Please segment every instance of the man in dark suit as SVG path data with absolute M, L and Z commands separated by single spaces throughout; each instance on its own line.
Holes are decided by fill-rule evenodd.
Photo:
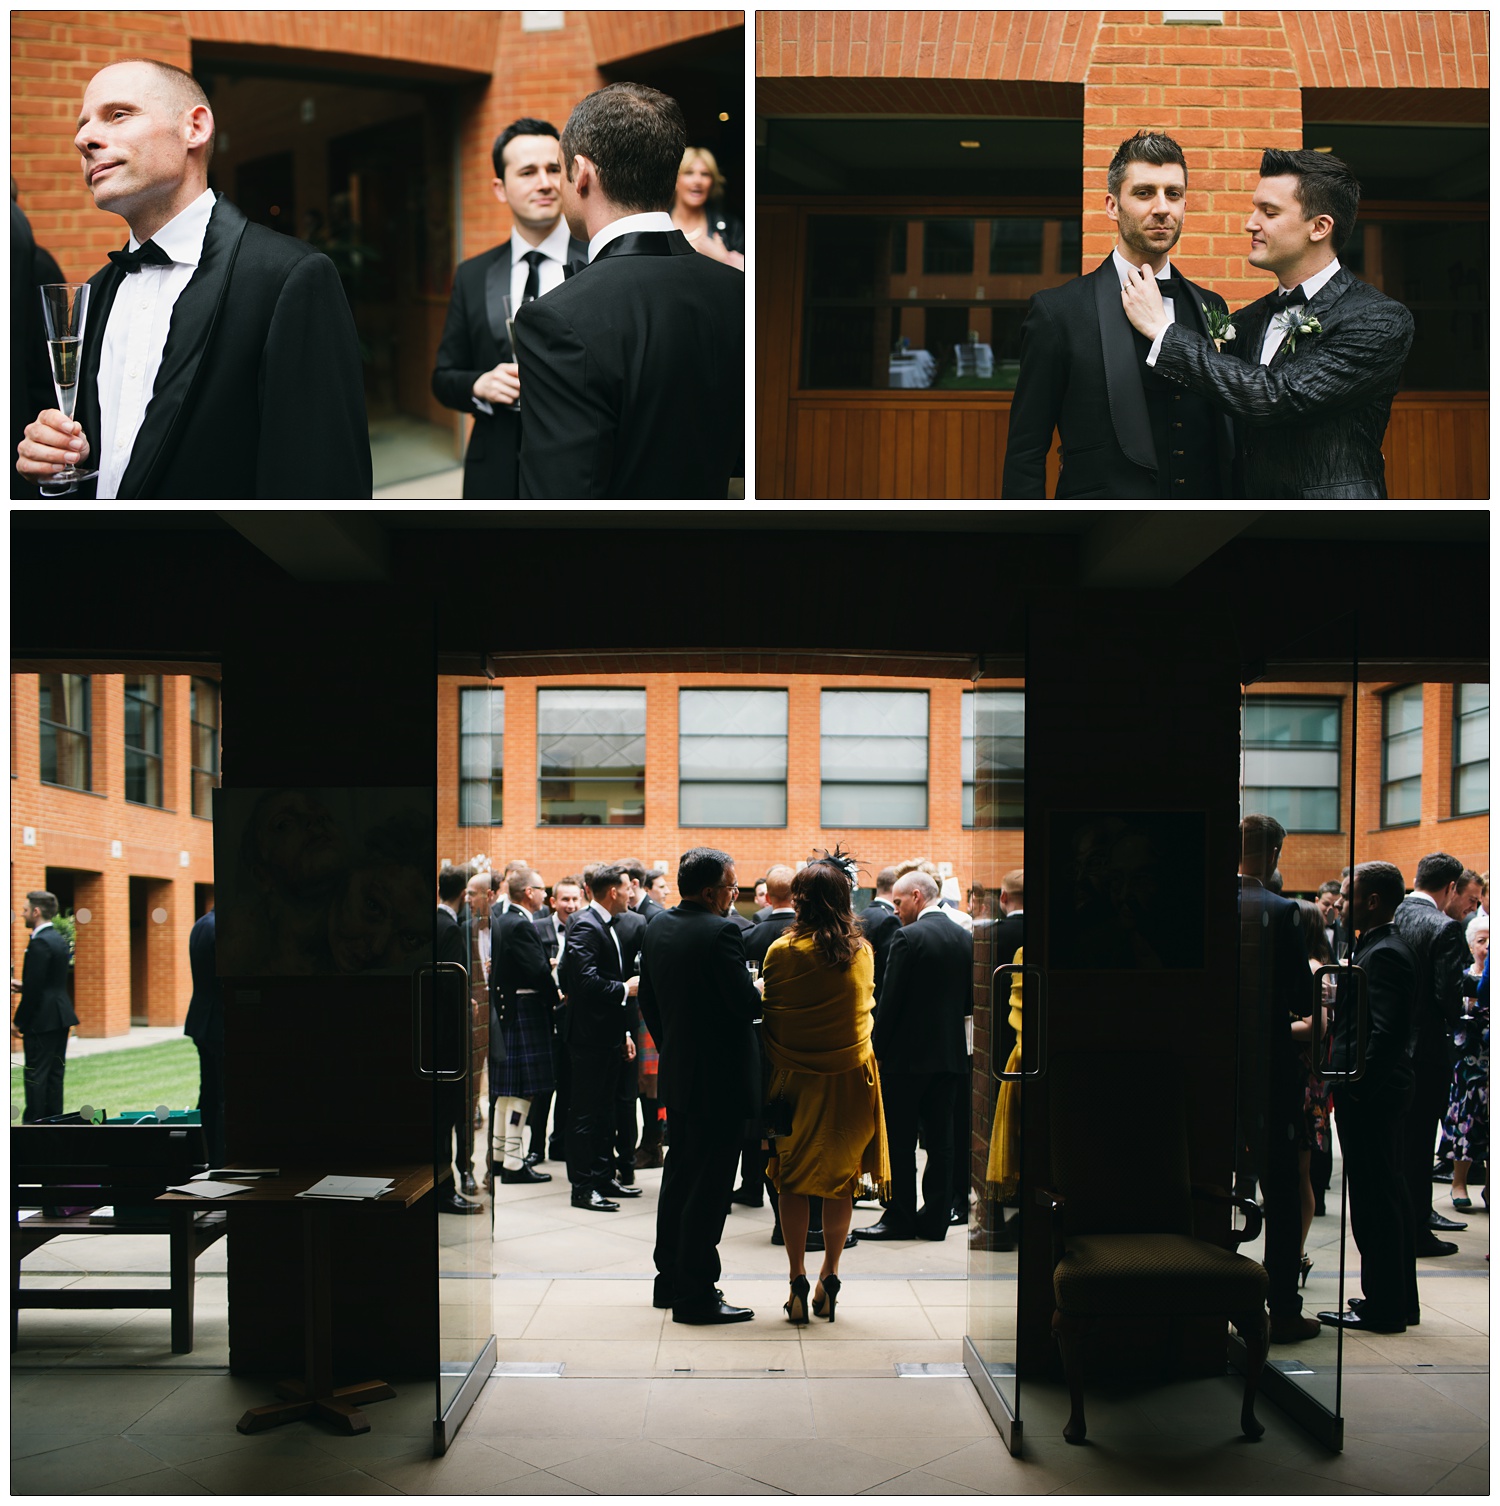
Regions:
M 627 1033 L 627 1021 L 637 992 L 638 976 L 625 970 L 625 951 L 614 922 L 628 910 L 629 878 L 617 863 L 589 870 L 590 903 L 577 912 L 568 926 L 559 971 L 559 985 L 567 996 L 566 1026 L 571 1075 L 571 1098 L 566 1140 L 567 1168 L 574 1207 L 599 1212 L 619 1211 L 619 1198 L 640 1196 L 640 1189 L 621 1185 L 612 1174 L 616 1092 L 622 1061 L 634 1061 L 634 1044 Z
M 1422 856 L 1417 865 L 1414 889 L 1394 911 L 1395 929 L 1417 957 L 1418 987 L 1414 1021 L 1413 1100 L 1400 1129 L 1403 1175 L 1412 1207 L 1415 1254 L 1422 1256 L 1447 1256 L 1458 1252 L 1457 1244 L 1434 1234 L 1431 1181 L 1434 1147 L 1438 1126 L 1446 1111 L 1454 1072 L 1454 1033 L 1464 1012 L 1461 981 L 1470 961 L 1464 921 L 1453 916 L 1464 881 L 1464 864 L 1450 854 L 1439 852 Z M 1465 1227 L 1460 1221 L 1443 1221 L 1455 1228 Z
M 127 219 L 131 246 L 91 279 L 74 420 L 47 408 L 27 427 L 16 468 L 33 482 L 45 482 L 66 459 L 89 460 L 98 477 L 80 485 L 78 495 L 103 499 L 222 498 L 345 499 L 371 496 L 372 473 L 359 347 L 353 318 L 332 262 L 304 242 L 251 223 L 229 201 L 206 188 L 215 125 L 204 92 L 190 74 L 158 61 L 136 60 L 104 67 L 87 85 L 75 144 L 96 206 Z
M 1335 1113 L 1348 1193 L 1351 1228 L 1360 1254 L 1362 1298 L 1351 1299 L 1348 1312 L 1319 1312 L 1318 1319 L 1327 1325 L 1384 1333 L 1401 1332 L 1420 1319 L 1410 1200 L 1401 1173 L 1399 1126 L 1411 1103 L 1414 1079 L 1410 1051 L 1420 972 L 1417 959 L 1394 925 L 1394 914 L 1403 897 L 1404 881 L 1399 869 L 1385 862 L 1357 864 L 1351 879 L 1345 879 L 1346 917 L 1357 937 L 1351 960 L 1365 973 L 1368 1025 L 1364 1072 L 1359 1081 L 1336 1083 Z M 1358 1056 L 1356 1010 L 1339 1007 L 1333 1029 L 1331 1067 L 1336 1072 L 1353 1072 Z
M 896 875 L 894 867 L 885 867 L 876 876 L 874 897 L 858 918 L 862 932 L 874 950 L 874 991 L 877 1004 L 881 994 L 890 942 L 900 929 L 900 921 L 897 915 L 892 895 Z
M 508 125 L 492 146 L 493 193 L 510 212 L 512 230 L 506 241 L 459 265 L 432 377 L 432 391 L 441 403 L 475 419 L 465 457 L 463 495 L 467 499 L 514 499 L 519 496 L 520 380 L 506 324 L 505 297 L 513 310 L 552 291 L 586 262 L 587 245 L 571 238 L 562 217 L 558 186 L 562 174 L 557 129 L 547 121 L 524 117 Z
M 745 299 L 744 273 L 696 252 L 669 218 L 687 137 L 681 109 L 669 96 L 637 84 L 615 83 L 588 96 L 575 107 L 562 133 L 562 209 L 575 238 L 589 243 L 589 265 L 555 292 L 521 310 L 514 322 L 514 337 L 526 395 L 522 407 L 521 496 L 528 499 L 727 499 L 731 478 L 743 475 Z
M 1168 258 L 1182 231 L 1188 174 L 1180 146 L 1169 136 L 1141 131 L 1121 144 L 1109 167 L 1104 211 L 1118 227 L 1117 247 L 1093 273 L 1033 295 L 1022 329 L 1021 366 L 1011 410 L 1002 488 L 1005 500 L 1045 498 L 1046 462 L 1055 429 L 1060 438 L 1062 466 L 1056 498 L 1197 499 L 1227 497 L 1233 448 L 1232 426 L 1205 401 L 1171 386 L 1146 365 L 1150 341 L 1134 334 L 1121 306 L 1121 287 L 1137 268 L 1149 269 L 1179 326 L 1209 336 L 1203 305 L 1225 313 L 1224 299 L 1176 274 Z
M 467 1077 L 461 1081 L 435 1083 L 437 1144 L 435 1165 L 452 1164 L 461 1186 L 465 1178 L 477 1190 L 473 1177 L 474 1127 L 469 1108 L 469 1083 Z M 465 970 L 463 1028 L 470 1029 L 467 978 L 470 965 L 470 945 L 466 926 L 459 920 L 466 889 L 473 872 L 466 866 L 443 865 L 438 878 L 439 903 L 435 915 L 434 960 L 456 964 Z M 462 1215 L 482 1214 L 483 1206 L 462 1196 L 453 1186 L 438 1193 L 438 1211 Z M 445 991 L 440 996 L 446 1004 L 448 996 Z
M 617 1077 L 614 1096 L 614 1135 L 612 1149 L 615 1181 L 623 1187 L 633 1187 L 637 1144 L 637 1107 L 639 1096 L 639 1063 L 644 1033 L 638 999 L 628 1000 L 625 1022 L 628 1056 Z M 627 975 L 639 975 L 641 938 L 648 919 L 632 907 L 641 892 L 640 880 L 626 868 L 631 888 L 631 902 L 615 923 Z
M 188 942 L 192 992 L 183 1033 L 194 1041 L 198 1054 L 200 1069 L 199 1113 L 211 1166 L 220 1168 L 226 1164 L 224 1092 L 224 1023 L 222 999 L 216 968 L 216 915 L 211 907 L 191 928 Z
M 648 921 L 654 916 L 664 912 L 667 907 L 666 900 L 668 896 L 668 876 L 663 870 L 652 869 L 645 871 L 640 882 L 640 895 L 633 909 Z
M 23 1123 L 62 1114 L 66 1047 L 70 1028 L 79 1023 L 67 988 L 70 950 L 66 937 L 51 923 L 59 911 L 56 897 L 48 891 L 30 891 L 22 918 L 31 935 L 24 956 L 21 980 L 12 979 L 11 988 L 22 995 L 13 1019 L 13 1028 L 23 1037 L 25 1105 Z
M 938 905 L 938 885 L 918 869 L 897 879 L 892 893 L 902 928 L 890 944 L 882 997 L 876 1011 L 872 1042 L 880 1069 L 891 1169 L 891 1198 L 879 1223 L 856 1232 L 859 1239 L 945 1239 L 952 1212 L 953 1102 L 966 1080 L 967 1060 L 964 1018 L 972 1009 L 973 940 L 969 932 L 949 920 Z M 927 1151 L 921 1212 L 917 1208 L 916 1148 L 919 1132 Z
M 539 1093 L 533 1101 L 527 1122 L 530 1133 L 527 1163 L 533 1165 L 548 1158 L 560 1161 L 565 1159 L 565 1141 L 569 1094 L 568 1058 L 565 1035 L 566 1004 L 560 992 L 553 1013 L 553 1051 L 555 1091 Z M 553 884 L 549 905 L 544 905 L 532 919 L 555 979 L 567 921 L 583 904 L 581 880 L 578 875 L 569 875 Z M 549 1140 L 548 1125 L 555 1102 L 556 1109 L 554 1127 Z
M 1409 310 L 1343 269 L 1336 256 L 1353 230 L 1360 196 L 1360 184 L 1346 165 L 1325 152 L 1265 151 L 1248 221 L 1251 265 L 1277 274 L 1278 289 L 1234 315 L 1234 338 L 1221 354 L 1204 333 L 1162 322 L 1156 290 L 1133 280 L 1123 294 L 1135 330 L 1154 344 L 1148 359 L 1163 378 L 1234 417 L 1237 432 L 1236 495 L 1251 498 L 1330 500 L 1381 499 L 1387 497 L 1381 444 L 1415 327 Z
M 671 1131 L 658 1208 L 653 1305 L 672 1308 L 674 1323 L 717 1324 L 750 1320 L 754 1312 L 727 1304 L 716 1285 L 721 1269 L 717 1248 L 748 1122 L 762 1112 L 761 1082 L 752 1022 L 759 1013 L 760 994 L 745 968 L 739 933 L 726 919 L 738 889 L 731 855 L 708 847 L 683 853 L 676 876 L 680 903 L 647 926 L 642 943 L 641 1008 L 660 1053 L 659 1094 L 668 1111 Z

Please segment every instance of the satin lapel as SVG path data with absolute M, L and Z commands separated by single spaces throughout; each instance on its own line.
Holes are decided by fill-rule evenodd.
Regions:
M 564 271 L 565 280 L 571 277 L 588 265 L 588 245 L 570 236 Z
M 1183 284 L 1191 296 L 1186 300 L 1189 306 L 1186 310 L 1174 308 L 1174 318 L 1205 338 L 1209 337 L 1207 321 L 1203 310 L 1204 290 L 1197 285 L 1182 279 Z
M 485 280 L 485 301 L 487 321 L 493 336 L 501 350 L 501 359 L 511 360 L 511 346 L 507 332 L 503 299 L 511 294 L 512 246 L 508 241 L 487 270 Z
M 680 230 L 669 231 L 641 231 L 626 233 L 606 243 L 594 256 L 593 263 L 612 256 L 644 255 L 661 256 L 697 254 Z
M 151 497 L 157 476 L 170 451 L 172 434 L 183 418 L 183 409 L 224 307 L 233 268 L 248 220 L 221 194 L 210 217 L 199 265 L 174 306 L 158 375 L 118 493 L 121 498 Z
M 127 275 L 111 262 L 90 281 L 90 304 L 86 316 L 84 348 L 75 416 L 79 421 L 90 444 L 90 454 L 97 465 L 102 443 L 102 429 L 98 382 L 104 335 L 110 311 L 119 286 Z
M 1110 414 L 1117 441 L 1127 459 L 1154 472 L 1158 466 L 1132 330 L 1121 302 L 1121 291 L 1112 256 L 1093 274 L 1094 288 Z

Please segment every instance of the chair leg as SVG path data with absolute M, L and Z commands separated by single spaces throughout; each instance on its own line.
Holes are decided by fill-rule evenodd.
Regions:
M 1082 1342 L 1086 1325 L 1077 1317 L 1055 1310 L 1051 1325 L 1052 1335 L 1058 1345 L 1070 1394 L 1071 1413 L 1062 1433 L 1069 1444 L 1082 1444 L 1087 1440 L 1082 1381 Z
M 1242 1402 L 1241 1425 L 1243 1435 L 1254 1442 L 1263 1436 L 1265 1429 L 1255 1416 L 1255 1403 L 1259 1380 L 1268 1355 L 1270 1320 L 1265 1308 L 1258 1308 L 1251 1313 L 1232 1317 L 1232 1322 L 1245 1343 L 1249 1362 L 1247 1367 L 1245 1388 Z

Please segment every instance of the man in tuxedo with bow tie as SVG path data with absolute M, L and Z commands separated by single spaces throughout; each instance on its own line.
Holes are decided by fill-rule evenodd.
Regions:
M 745 296 L 744 273 L 697 253 L 669 218 L 687 136 L 681 108 L 664 93 L 633 83 L 616 83 L 587 96 L 573 111 L 562 133 L 562 208 L 574 237 L 588 243 L 589 265 L 554 293 L 523 308 L 514 321 L 514 337 L 525 394 L 522 407 L 521 496 L 527 499 L 727 499 L 731 477 L 743 476 Z
M 94 75 L 85 92 L 75 143 L 96 207 L 121 215 L 130 226 L 130 246 L 91 279 L 74 420 L 48 408 L 28 427 L 18 449 L 17 471 L 33 483 L 45 483 L 65 461 L 88 461 L 99 475 L 78 488 L 78 496 L 102 499 L 369 498 L 372 473 L 358 340 L 347 300 L 331 261 L 305 243 L 255 224 L 206 184 L 215 126 L 206 96 L 190 73 L 151 59 L 112 64 Z
M 1047 457 L 1055 430 L 1061 441 L 1061 469 L 1056 492 L 1057 499 L 1217 499 L 1228 495 L 1233 445 L 1231 425 L 1205 400 L 1168 383 L 1147 367 L 1148 340 L 1134 333 L 1120 306 L 1120 291 L 1130 274 L 1143 267 L 1160 282 L 1169 317 L 1207 337 L 1204 305 L 1224 313 L 1224 299 L 1176 274 L 1169 257 L 1182 232 L 1188 172 L 1180 146 L 1166 134 L 1139 132 L 1120 145 L 1108 169 L 1105 211 L 1118 228 L 1117 245 L 1094 272 L 1033 295 L 1022 329 L 1021 363 L 1010 418 L 1001 494 L 1006 500 L 1044 500 Z
M 1154 290 L 1135 280 L 1121 294 L 1133 326 L 1153 344 L 1148 360 L 1168 382 L 1208 400 L 1235 419 L 1238 442 L 1236 492 L 1246 498 L 1333 500 L 1383 499 L 1387 496 L 1381 444 L 1415 327 L 1409 310 L 1343 269 L 1337 257 L 1355 226 L 1361 185 L 1344 163 L 1324 152 L 1267 150 L 1245 228 L 1250 237 L 1249 263 L 1277 275 L 1278 289 L 1234 315 L 1235 338 L 1220 353 L 1205 336 L 1164 324 Z
M 586 261 L 587 244 L 572 238 L 563 220 L 559 189 L 562 172 L 557 129 L 549 122 L 524 116 L 507 126 L 492 147 L 494 197 L 511 212 L 512 230 L 506 241 L 461 264 L 455 273 L 452 296 L 432 378 L 432 393 L 445 405 L 475 418 L 465 458 L 463 498 L 507 500 L 518 498 L 521 421 L 519 374 L 506 325 L 505 296 L 510 298 L 512 311 L 556 289 Z

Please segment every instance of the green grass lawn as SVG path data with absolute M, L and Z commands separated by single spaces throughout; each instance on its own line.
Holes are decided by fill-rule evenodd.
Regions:
M 198 1054 L 193 1041 L 185 1039 L 67 1059 L 63 1098 L 65 1111 L 72 1112 L 85 1105 L 105 1110 L 111 1119 L 129 1110 L 151 1110 L 162 1104 L 174 1110 L 197 1107 L 199 1084 Z M 16 1110 L 25 1102 L 21 1067 L 11 1066 L 11 1105 Z

